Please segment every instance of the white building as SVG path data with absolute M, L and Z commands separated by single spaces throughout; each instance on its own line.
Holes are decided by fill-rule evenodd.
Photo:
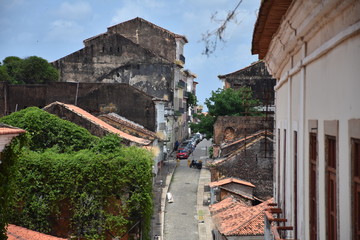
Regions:
M 261 5 L 253 36 L 252 53 L 259 54 L 259 58 L 264 60 L 270 73 L 277 79 L 276 90 L 276 156 L 274 184 L 274 197 L 279 209 L 270 211 L 266 220 L 281 221 L 276 226 L 293 226 L 292 230 L 284 230 L 272 226 L 273 235 L 288 239 L 360 239 L 360 92 L 360 0 L 263 0 Z M 269 216 L 281 209 L 281 213 L 273 219 Z

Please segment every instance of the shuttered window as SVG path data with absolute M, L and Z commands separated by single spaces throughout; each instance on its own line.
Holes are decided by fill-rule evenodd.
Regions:
M 352 200 L 353 208 L 352 206 L 353 212 L 353 240 L 357 240 L 360 239 L 360 139 L 353 139 L 352 142 L 352 170 L 353 174 L 352 180 L 353 184 L 353 202 Z
M 317 195 L 317 161 L 317 135 L 315 134 L 310 134 L 309 145 L 309 158 L 310 164 L 309 162 L 310 169 L 309 178 L 309 190 L 310 216 L 310 220 L 309 224 L 310 228 L 310 240 L 317 240 L 317 208 L 318 204 Z
M 326 197 L 327 201 L 326 206 L 327 230 L 327 240 L 337 240 L 337 198 L 336 191 L 337 187 L 336 174 L 336 138 L 332 136 L 326 136 L 326 187 L 327 193 L 326 191 L 327 196 Z

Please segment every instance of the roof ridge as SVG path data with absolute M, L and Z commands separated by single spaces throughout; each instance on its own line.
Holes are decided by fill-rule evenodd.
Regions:
M 52 103 L 44 108 L 49 107 L 56 104 L 63 106 L 67 109 L 84 118 L 85 118 L 92 123 L 107 131 L 109 131 L 119 135 L 121 137 L 129 141 L 137 143 L 143 145 L 149 145 L 151 142 L 148 140 L 140 138 L 133 136 L 113 127 L 109 124 L 98 118 L 81 108 L 77 106 L 71 104 L 67 104 L 57 101 Z M 99 120 L 100 124 L 96 122 L 92 119 L 82 114 L 81 113 L 82 110 L 84 113 L 94 117 Z
M 152 26 L 157 28 L 171 35 L 176 38 L 183 38 L 187 44 L 188 40 L 187 39 L 184 35 L 177 34 L 155 24 L 145 19 L 140 17 L 135 17 L 137 18 L 130 19 L 126 21 L 113 25 L 107 28 L 108 29 L 112 28 L 119 25 L 124 24 L 129 22 L 134 21 L 136 20 L 145 22 Z
M 230 75 L 241 72 L 253 66 L 262 62 L 263 62 L 263 60 L 259 60 L 255 62 L 254 62 L 247 66 L 233 72 L 226 74 L 222 75 L 218 75 L 218 78 L 224 78 Z

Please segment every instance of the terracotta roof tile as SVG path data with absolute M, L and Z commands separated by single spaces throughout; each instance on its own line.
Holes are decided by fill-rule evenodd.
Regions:
M 48 108 L 55 104 L 60 105 L 80 116 L 86 119 L 94 124 L 111 133 L 119 135 L 120 137 L 132 142 L 137 143 L 141 145 L 148 145 L 152 142 L 151 141 L 144 139 L 132 136 L 106 123 L 100 119 L 92 115 L 86 111 L 76 106 L 70 104 L 66 104 L 59 102 L 54 102 L 45 107 L 44 109 Z
M 7 230 L 7 234 L 8 240 L 67 240 L 64 238 L 60 238 L 48 235 L 31 230 L 21 227 L 15 225 L 9 224 Z
M 148 136 L 152 139 L 153 139 L 157 138 L 156 133 L 153 132 L 143 127 L 143 126 L 129 120 L 115 113 L 110 113 L 108 114 L 100 115 L 99 118 L 107 122 L 109 121 L 109 122 L 113 121 L 120 124 L 132 129 L 140 132 Z
M 26 131 L 22 129 L 14 127 L 1 123 L 0 124 L 0 135 L 17 134 L 25 133 Z
M 214 204 L 210 206 L 210 211 L 214 222 L 216 226 L 220 233 L 226 236 L 249 236 L 264 235 L 264 209 L 267 208 L 267 204 L 273 201 L 273 199 L 270 199 L 258 205 L 254 206 L 248 206 L 241 202 L 237 201 L 231 196 L 218 203 Z
M 215 187 L 220 186 L 231 183 L 237 183 L 243 185 L 249 186 L 254 188 L 256 186 L 251 183 L 243 180 L 242 180 L 235 178 L 226 178 L 218 181 L 212 182 L 208 185 L 212 188 L 213 187 Z
M 19 129 L 8 128 L 4 128 L 0 127 L 0 135 L 16 134 L 26 133 L 25 132 L 25 130 Z

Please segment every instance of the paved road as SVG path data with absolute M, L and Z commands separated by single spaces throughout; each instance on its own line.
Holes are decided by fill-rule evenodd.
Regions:
M 173 195 L 174 203 L 166 203 L 165 209 L 164 234 L 165 240 L 196 240 L 199 238 L 198 234 L 198 230 L 197 201 L 197 191 L 200 173 L 200 169 L 188 168 L 188 160 L 181 160 L 179 164 L 176 168 L 170 185 L 169 192 Z M 202 160 L 205 164 L 208 153 L 208 148 L 212 142 L 205 140 L 204 140 L 198 144 L 194 152 L 190 155 L 189 159 Z

